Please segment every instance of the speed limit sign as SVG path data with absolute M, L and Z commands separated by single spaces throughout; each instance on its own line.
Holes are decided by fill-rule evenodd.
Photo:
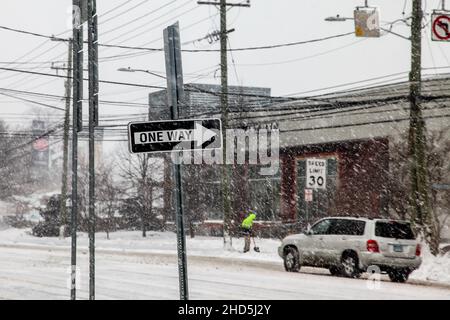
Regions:
M 306 184 L 307 188 L 316 189 L 326 189 L 326 183 L 327 163 L 327 159 L 318 159 L 312 158 L 306 160 Z

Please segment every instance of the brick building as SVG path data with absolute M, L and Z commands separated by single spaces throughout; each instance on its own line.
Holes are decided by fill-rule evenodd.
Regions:
M 371 88 L 318 96 L 313 99 L 293 99 L 281 101 L 270 98 L 270 88 L 230 87 L 230 127 L 243 129 L 267 127 L 278 128 L 280 133 L 280 169 L 278 174 L 268 177 L 258 176 L 258 165 L 233 165 L 233 177 L 231 185 L 233 192 L 233 211 L 237 220 L 246 208 L 256 208 L 259 214 L 258 219 L 266 221 L 259 224 L 266 227 L 293 224 L 305 225 L 307 216 L 311 222 L 318 218 L 329 215 L 389 216 L 389 189 L 387 178 L 390 168 L 389 160 L 392 142 L 403 138 L 408 131 L 409 121 L 409 84 L 405 82 Z M 219 167 L 208 167 L 199 170 L 191 167 L 190 178 L 184 182 L 202 181 L 204 188 L 191 202 L 186 201 L 186 205 L 196 212 L 195 221 L 210 221 L 219 231 L 222 217 Z M 424 116 L 428 131 L 439 130 L 449 127 L 448 112 L 445 108 L 449 103 L 449 98 L 445 94 L 445 87 L 449 87 L 450 79 L 441 77 L 424 80 L 422 87 Z M 186 85 L 188 95 L 182 110 L 183 117 L 220 117 L 220 86 L 200 85 Z M 313 190 L 313 201 L 307 205 L 304 200 L 305 178 L 305 162 L 307 158 L 327 159 L 327 190 Z M 150 95 L 150 111 L 151 119 L 168 117 L 164 91 Z

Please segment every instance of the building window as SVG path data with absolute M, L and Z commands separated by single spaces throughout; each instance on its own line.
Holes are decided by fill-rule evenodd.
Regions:
M 258 216 L 258 220 L 267 221 L 274 221 L 278 219 L 280 210 L 280 192 L 281 188 L 280 177 L 280 173 L 273 176 L 266 176 L 260 175 L 261 166 L 257 165 L 249 165 L 249 180 L 250 202 L 251 208 L 257 211 Z
M 202 166 L 199 172 L 199 177 L 195 181 L 201 181 L 201 183 L 196 183 L 197 188 L 195 192 L 198 193 L 200 205 L 198 203 L 193 210 L 204 209 L 204 217 L 210 220 L 223 220 L 223 210 L 222 183 L 221 176 L 222 172 L 219 168 L 211 166 Z
M 332 157 L 319 157 L 327 160 L 326 189 L 317 189 L 313 190 L 313 200 L 309 202 L 305 202 L 306 174 L 306 159 L 301 159 L 297 160 L 297 198 L 298 218 L 300 222 L 304 222 L 311 223 L 319 219 L 330 215 L 330 212 L 334 205 L 334 201 L 337 188 L 338 178 L 338 162 L 336 157 L 330 156 Z

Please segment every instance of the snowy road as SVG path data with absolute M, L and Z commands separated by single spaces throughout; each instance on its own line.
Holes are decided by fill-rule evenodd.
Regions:
M 382 281 L 379 289 L 368 289 L 366 280 L 349 279 L 333 277 L 326 274 L 296 273 L 287 273 L 280 268 L 267 268 L 262 264 L 230 261 L 205 257 L 190 257 L 188 261 L 190 299 L 410 299 L 450 299 L 450 289 L 410 284 L 396 284 Z M 97 299 L 178 299 L 178 276 L 175 254 L 126 253 L 122 251 L 108 252 L 100 250 L 97 254 Z M 62 248 L 0 245 L 0 299 L 68 299 L 69 292 L 67 288 L 69 259 L 69 250 Z M 79 251 L 78 260 L 81 270 L 81 287 L 78 293 L 78 298 L 87 299 L 87 274 L 88 257 L 85 249 Z

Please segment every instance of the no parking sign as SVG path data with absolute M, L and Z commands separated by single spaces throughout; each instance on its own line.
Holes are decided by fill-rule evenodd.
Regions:
M 431 30 L 432 34 L 431 36 L 433 41 L 450 41 L 450 14 L 436 13 L 432 15 L 432 25 Z

